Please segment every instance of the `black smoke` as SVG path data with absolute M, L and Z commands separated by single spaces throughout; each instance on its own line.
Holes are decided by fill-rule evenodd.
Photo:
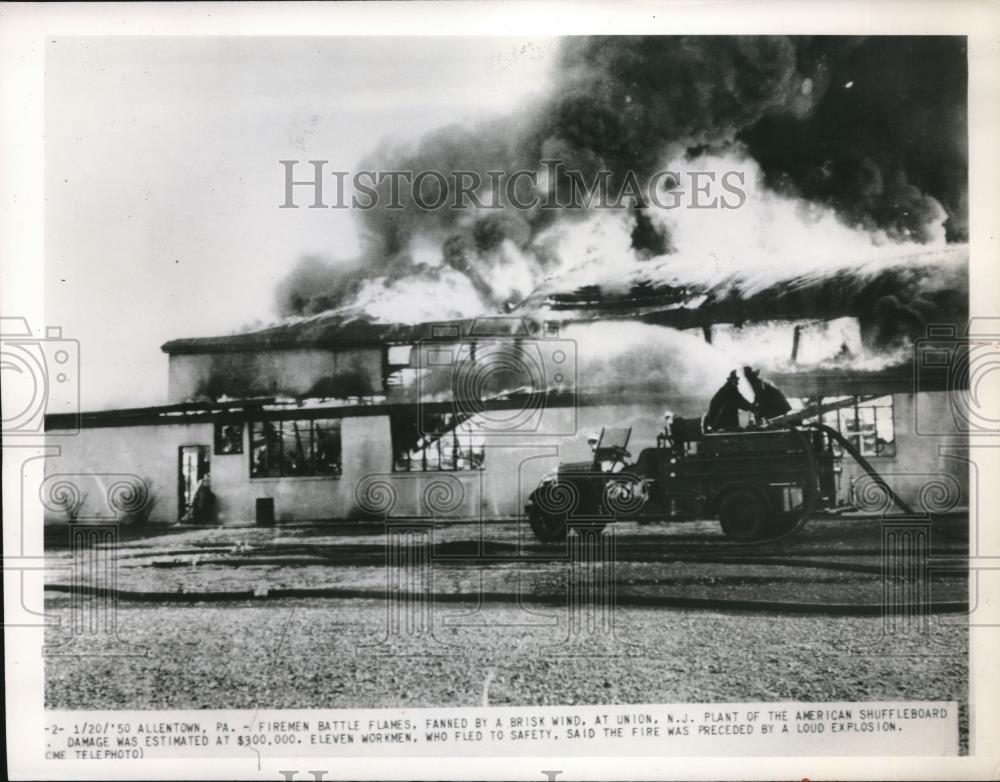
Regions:
M 599 170 L 610 170 L 609 188 L 615 193 L 629 175 L 644 181 L 671 158 L 739 145 L 761 164 L 767 186 L 833 208 L 846 224 L 884 230 L 891 238 L 927 241 L 944 215 L 948 240 L 963 240 L 967 236 L 966 49 L 964 37 L 920 37 L 617 36 L 567 38 L 562 45 L 548 96 L 510 115 L 473 126 L 453 125 L 402 145 L 380 144 L 359 168 L 375 170 L 438 171 L 446 175 L 443 208 L 426 210 L 414 203 L 408 187 L 401 188 L 396 209 L 388 180 L 379 185 L 379 207 L 360 213 L 364 255 L 351 263 L 331 265 L 306 258 L 279 287 L 277 305 L 281 315 L 317 312 L 350 303 L 364 281 L 373 278 L 431 277 L 442 270 L 419 263 L 412 255 L 412 240 L 419 238 L 440 248 L 444 267 L 465 274 L 486 303 L 498 310 L 517 302 L 493 293 L 488 273 L 507 244 L 533 259 L 541 276 L 554 260 L 532 242 L 552 222 L 576 219 L 587 213 L 578 199 L 567 198 L 566 173 L 546 183 L 563 195 L 560 209 L 513 209 L 505 192 L 482 193 L 483 200 L 500 209 L 450 209 L 456 199 L 451 172 L 470 171 L 488 183 L 490 171 L 540 170 L 545 160 L 560 160 L 562 171 L 577 170 L 589 181 Z M 671 237 L 646 216 L 643 203 L 632 203 L 632 244 L 640 258 L 672 252 Z M 440 181 L 427 180 L 424 193 L 435 198 Z M 531 291 L 515 291 L 515 300 Z
M 275 303 L 277 311 L 283 316 L 292 315 L 311 315 L 335 308 L 353 299 L 370 272 L 357 261 L 340 263 L 332 262 L 319 255 L 309 255 L 301 258 L 295 266 L 278 284 L 275 290 Z
M 694 146 L 732 141 L 737 133 L 773 111 L 801 114 L 812 109 L 812 98 L 803 94 L 802 85 L 811 75 L 809 62 L 804 73 L 798 55 L 801 44 L 788 37 L 650 37 L 568 38 L 563 47 L 560 74 L 553 99 L 541 115 L 527 142 L 537 156 L 563 159 L 567 168 L 591 173 L 602 167 L 610 169 L 616 186 L 629 170 L 643 180 L 665 162 L 664 157 Z
M 646 208 L 637 208 L 632 211 L 635 216 L 635 225 L 630 236 L 632 246 L 641 257 L 654 257 L 665 254 L 673 250 L 670 240 L 665 228 L 657 225 L 648 217 Z
M 961 37 L 873 37 L 839 49 L 826 47 L 825 68 L 828 81 L 823 98 L 807 116 L 772 113 L 742 131 L 740 136 L 765 173 L 768 184 L 831 207 L 849 223 L 886 230 L 894 239 L 928 240 L 927 231 L 942 207 L 947 216 L 946 229 L 948 241 L 968 240 L 967 171 L 967 46 Z

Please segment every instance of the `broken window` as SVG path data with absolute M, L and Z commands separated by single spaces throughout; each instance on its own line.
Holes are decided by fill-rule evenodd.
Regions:
M 251 454 L 250 473 L 252 478 L 310 476 L 338 476 L 342 473 L 341 456 L 341 419 L 315 419 L 311 420 L 280 420 L 253 422 L 251 426 Z
M 892 407 L 892 396 L 889 395 L 863 401 L 856 397 L 852 397 L 851 404 L 837 409 L 838 423 L 837 429 L 865 456 L 895 456 L 895 449 Z
M 386 388 L 397 387 L 408 387 L 413 385 L 416 381 L 418 370 L 410 365 L 413 352 L 414 345 L 391 345 L 386 347 L 385 354 L 384 382 Z
M 223 423 L 215 423 L 214 446 L 214 452 L 216 455 L 239 454 L 243 454 L 243 423 L 237 423 L 227 424 Z
M 818 404 L 822 414 L 822 422 L 841 433 L 863 456 L 896 456 L 893 415 L 893 395 L 877 396 L 845 396 L 808 399 L 805 404 L 814 408 Z M 805 405 L 799 400 L 790 400 L 794 409 L 800 409 Z M 841 449 L 834 443 L 834 448 L 838 455 Z M 805 420 L 815 422 L 816 416 Z
M 394 470 L 399 471 L 451 471 L 483 469 L 485 457 L 484 440 L 471 420 L 462 418 L 451 412 L 431 413 L 424 411 L 420 416 L 415 410 L 393 414 L 390 420 L 394 458 Z

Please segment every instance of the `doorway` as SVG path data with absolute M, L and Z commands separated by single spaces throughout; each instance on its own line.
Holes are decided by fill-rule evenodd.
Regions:
M 179 474 L 178 483 L 179 489 L 178 508 L 180 521 L 196 522 L 207 520 L 212 505 L 210 483 L 210 446 L 198 445 L 189 445 L 179 447 Z

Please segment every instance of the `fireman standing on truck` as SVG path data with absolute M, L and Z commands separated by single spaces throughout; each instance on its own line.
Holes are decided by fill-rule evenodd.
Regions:
M 735 370 L 729 374 L 726 382 L 716 393 L 711 400 L 705 420 L 706 428 L 713 431 L 719 431 L 739 429 L 739 410 L 752 411 L 754 406 L 742 396 L 738 387 L 738 376 Z
M 791 406 L 783 392 L 771 382 L 761 379 L 759 371 L 754 370 L 748 366 L 744 366 L 743 372 L 755 395 L 754 410 L 759 422 L 762 423 L 767 420 L 781 416 L 791 411 Z

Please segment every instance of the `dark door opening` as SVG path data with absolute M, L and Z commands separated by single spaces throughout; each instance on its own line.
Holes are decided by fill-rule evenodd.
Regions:
M 180 521 L 193 522 L 202 522 L 210 520 L 215 505 L 210 485 L 210 446 L 192 445 L 179 447 L 179 475 L 178 479 L 179 491 L 178 508 Z

